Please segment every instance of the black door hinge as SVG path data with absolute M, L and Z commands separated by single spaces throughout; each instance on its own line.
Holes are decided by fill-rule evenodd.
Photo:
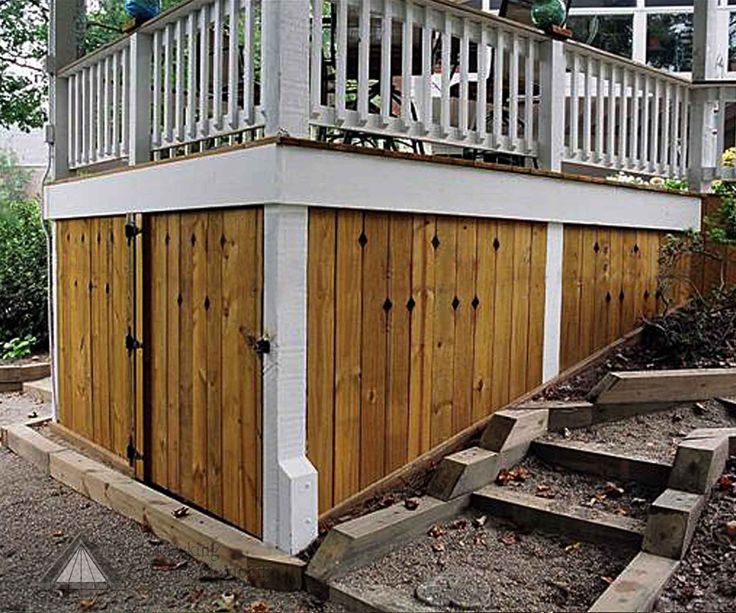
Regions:
M 138 235 L 142 233 L 142 229 L 132 220 L 128 220 L 125 225 L 125 236 L 129 243 Z
M 131 353 L 142 348 L 142 344 L 139 340 L 134 337 L 130 328 L 129 328 L 125 338 L 125 346 L 128 353 Z
M 128 461 L 130 465 L 133 465 L 136 460 L 144 460 L 143 455 L 136 449 L 133 438 L 131 435 L 126 452 Z

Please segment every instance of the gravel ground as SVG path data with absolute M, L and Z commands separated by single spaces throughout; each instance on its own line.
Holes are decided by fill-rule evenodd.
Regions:
M 726 484 L 723 479 L 712 493 L 708 503 L 698 524 L 692 544 L 681 565 L 664 590 L 655 608 L 658 611 L 707 611 L 730 612 L 736 610 L 736 538 L 729 539 L 726 532 L 726 523 L 736 520 L 736 486 Z M 736 480 L 736 458 L 732 458 L 726 477 L 730 480 Z
M 0 426 L 4 426 L 12 424 L 25 422 L 36 414 L 35 417 L 46 417 L 51 415 L 51 407 L 49 403 L 44 403 L 36 399 L 30 395 L 26 395 L 19 393 L 4 393 L 0 394 Z
M 283 593 L 253 588 L 239 580 L 217 574 L 176 547 L 158 539 L 139 525 L 93 502 L 60 484 L 8 450 L 0 447 L 0 610 L 4 613 L 51 611 L 60 613 L 92 610 L 119 611 L 216 611 L 223 594 L 235 595 L 235 611 L 305 611 L 335 612 L 341 609 L 320 603 L 305 593 Z M 47 571 L 79 534 L 94 547 L 111 567 L 117 579 L 113 588 L 99 592 L 72 591 L 65 593 L 45 589 L 41 584 Z M 0 419 L 3 424 L 26 420 L 31 408 L 40 414 L 47 406 L 38 404 L 19 394 L 2 394 L 0 398 Z M 156 570 L 153 566 L 176 567 L 172 570 Z
M 427 534 L 371 564 L 347 575 L 340 582 L 349 587 L 361 589 L 382 588 L 394 589 L 421 606 L 415 594 L 437 598 L 431 610 L 458 610 L 457 602 L 462 602 L 467 610 L 538 611 L 578 611 L 587 609 L 636 553 L 633 549 L 581 543 L 537 533 L 522 534 L 509 525 L 490 518 L 480 527 L 473 521 L 479 514 L 467 513 L 452 521 L 435 527 Z
M 684 437 L 696 428 L 736 427 L 736 416 L 716 400 L 693 405 L 688 405 L 664 411 L 596 425 L 591 427 L 572 430 L 567 433 L 549 433 L 541 440 L 570 440 L 586 442 L 607 450 L 614 450 L 651 459 L 669 462 L 673 462 L 677 446 Z
M 530 455 L 520 464 L 522 480 L 511 481 L 505 486 L 527 494 L 535 495 L 552 501 L 555 508 L 566 509 L 573 507 L 597 510 L 642 520 L 646 519 L 650 504 L 660 492 L 653 488 L 632 482 L 628 483 L 613 482 L 604 478 L 565 470 L 559 470 Z M 521 474 L 517 467 L 512 474 Z

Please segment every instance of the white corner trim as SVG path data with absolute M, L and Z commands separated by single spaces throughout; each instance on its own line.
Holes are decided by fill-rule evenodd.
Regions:
M 56 223 L 51 222 L 52 239 L 51 252 L 51 272 L 52 276 L 51 283 L 51 296 L 49 296 L 52 308 L 52 338 L 50 339 L 52 356 L 51 365 L 52 397 L 51 405 L 52 415 L 52 421 L 58 422 L 59 376 L 59 344 L 58 340 L 59 326 L 58 274 L 58 249 L 57 251 L 58 229 Z
M 308 545 L 317 535 L 318 500 L 317 495 L 317 472 L 306 456 L 306 361 L 308 209 L 304 207 L 265 205 L 264 210 L 264 291 L 263 328 L 271 343 L 271 352 L 264 355 L 263 368 L 263 540 L 290 554 L 295 554 Z
M 561 331 L 562 299 L 562 281 L 564 234 L 564 226 L 559 223 L 549 223 L 547 227 L 547 237 L 545 287 L 544 329 L 543 356 L 543 384 L 559 374 Z

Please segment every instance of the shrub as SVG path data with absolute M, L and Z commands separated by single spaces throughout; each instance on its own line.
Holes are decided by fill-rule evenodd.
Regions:
M 39 203 L 34 201 L 3 202 L 0 214 L 0 342 L 8 342 L 15 338 L 36 337 L 39 347 L 44 348 L 48 345 L 47 307 L 47 264 L 46 235 L 43 228 Z

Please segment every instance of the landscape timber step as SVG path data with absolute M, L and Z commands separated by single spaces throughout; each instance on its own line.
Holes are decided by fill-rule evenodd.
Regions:
M 686 369 L 651 371 L 617 372 L 609 373 L 593 388 L 587 399 L 598 406 L 630 404 L 643 405 L 669 403 L 681 403 L 705 400 L 721 396 L 729 396 L 736 387 L 736 368 L 717 368 L 715 369 Z
M 592 444 L 576 441 L 537 441 L 532 442 L 531 452 L 544 462 L 571 470 L 624 481 L 635 481 L 648 486 L 666 488 L 672 467 L 671 464 L 613 451 L 603 450 Z
M 617 542 L 641 547 L 646 524 L 642 521 L 592 509 L 571 508 L 564 511 L 554 508 L 554 501 L 535 496 L 511 491 L 508 487 L 490 485 L 473 493 L 471 500 L 473 506 L 486 511 L 495 517 L 508 520 L 523 528 L 561 534 L 575 540 L 583 540 L 608 543 Z
M 31 396 L 45 403 L 50 403 L 52 399 L 52 383 L 51 376 L 34 381 L 24 382 L 22 386 L 23 393 Z

